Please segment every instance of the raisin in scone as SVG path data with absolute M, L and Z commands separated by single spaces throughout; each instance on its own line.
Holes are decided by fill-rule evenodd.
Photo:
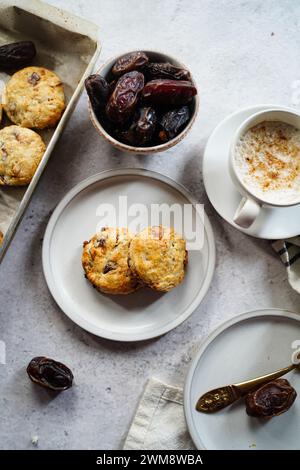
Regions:
M 35 131 L 18 126 L 13 125 L 3 128 L 0 132 L 0 185 L 4 185 L 21 186 L 29 184 L 38 166 L 46 148 L 44 143 L 40 136 Z
M 3 107 L 10 120 L 14 123 L 24 127 L 41 129 L 49 127 L 54 127 L 60 118 L 65 107 L 65 98 L 63 86 L 61 80 L 54 72 L 42 67 L 27 67 L 15 73 L 10 79 L 6 85 L 3 95 Z
M 113 228 L 105 227 L 89 241 L 83 243 L 82 263 L 86 278 L 99 290 L 107 294 L 128 294 L 135 291 L 140 285 L 139 281 L 133 276 L 131 271 L 128 266 L 128 251 L 132 236 L 126 228 Z
M 130 268 L 134 274 L 144 284 L 158 291 L 166 292 L 172 289 L 183 281 L 187 259 L 186 243 L 184 239 L 172 229 L 161 226 L 158 227 L 148 227 L 133 238 L 130 245 L 129 254 L 129 264 Z

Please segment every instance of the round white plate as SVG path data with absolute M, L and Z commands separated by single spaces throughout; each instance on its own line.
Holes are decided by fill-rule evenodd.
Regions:
M 289 365 L 293 351 L 292 343 L 298 339 L 298 350 L 300 346 L 300 315 L 279 309 L 264 309 L 256 311 L 245 313 L 224 323 L 211 334 L 202 345 L 190 368 L 187 378 L 184 395 L 185 416 L 190 433 L 195 444 L 198 449 L 223 449 L 227 450 L 240 449 L 300 449 L 299 434 L 300 406 L 300 375 L 299 371 L 293 371 L 284 376 L 298 392 L 298 397 L 290 409 L 285 413 L 266 422 L 247 416 L 243 400 L 225 409 L 213 414 L 198 413 L 194 408 L 199 397 L 206 392 L 219 386 L 239 382 L 268 373 Z
M 237 229 L 245 233 L 259 238 L 270 239 L 276 239 L 287 238 L 299 235 L 300 231 L 300 205 L 287 208 L 271 208 L 263 207 L 257 219 L 250 228 L 246 229 L 240 227 L 233 222 L 233 217 L 241 198 L 240 194 L 233 183 L 229 173 L 229 167 L 228 162 L 230 145 L 233 134 L 240 124 L 251 115 L 259 111 L 274 108 L 274 105 L 261 105 L 243 109 L 229 116 L 220 123 L 213 132 L 208 140 L 204 154 L 203 163 L 203 176 L 205 188 L 210 201 L 220 216 Z M 286 110 L 294 110 L 290 108 L 276 105 L 276 108 Z
M 48 224 L 43 242 L 43 262 L 44 274 L 49 288 L 58 305 L 73 321 L 86 330 L 98 336 L 119 341 L 132 341 L 143 340 L 159 336 L 174 328 L 187 319 L 198 306 L 206 293 L 212 279 L 215 263 L 215 246 L 211 226 L 206 215 L 204 217 L 204 242 L 202 250 L 189 252 L 189 262 L 185 278 L 182 284 L 170 292 L 165 294 L 155 292 L 145 288 L 126 296 L 111 296 L 99 293 L 84 277 L 81 261 L 82 243 L 94 234 L 99 220 L 96 211 L 100 204 L 112 204 L 118 213 L 119 195 L 128 195 L 128 206 L 133 203 L 142 203 L 146 205 L 166 203 L 170 205 L 177 203 L 181 205 L 189 203 L 195 204 L 194 200 L 184 188 L 171 179 L 154 172 L 138 169 L 123 169 L 121 170 L 109 170 L 93 176 L 76 185 L 61 201 L 54 212 Z M 197 231 L 203 229 L 203 225 L 197 227 Z M 116 225 L 112 219 L 111 226 Z M 198 217 L 198 224 L 202 223 Z

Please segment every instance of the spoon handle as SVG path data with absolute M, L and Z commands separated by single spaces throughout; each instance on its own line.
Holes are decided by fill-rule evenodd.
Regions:
M 296 367 L 296 364 L 291 364 L 290 366 L 283 368 L 271 373 L 252 379 L 243 382 L 237 383 L 232 385 L 234 388 L 239 390 L 240 396 L 243 396 L 248 393 L 252 390 L 257 388 L 261 385 L 276 379 L 286 374 L 292 370 Z

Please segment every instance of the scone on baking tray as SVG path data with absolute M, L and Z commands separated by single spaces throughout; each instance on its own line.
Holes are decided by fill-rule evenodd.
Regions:
M 149 227 L 140 232 L 132 239 L 129 250 L 129 264 L 130 268 L 136 277 L 144 284 L 158 291 L 166 292 L 172 289 L 183 281 L 187 260 L 186 241 L 172 228 L 161 226 L 156 227 Z
M 11 125 L 0 130 L 0 185 L 22 186 L 29 184 L 36 170 L 45 151 L 45 145 L 42 139 L 37 133 L 32 130 L 24 128 L 19 126 Z
M 26 67 L 13 75 L 6 85 L 3 97 L 3 106 L 7 115 L 12 122 L 23 127 L 41 129 L 50 127 L 54 127 L 59 120 L 65 107 L 65 98 L 63 85 L 59 77 L 52 71 L 42 67 Z
M 104 227 L 100 232 L 93 236 L 90 241 L 84 242 L 83 246 L 82 263 L 86 278 L 92 283 L 95 288 L 107 294 L 128 294 L 135 291 L 140 285 L 139 281 L 134 277 L 128 266 L 128 252 L 130 243 L 133 235 L 125 228 L 116 228 Z

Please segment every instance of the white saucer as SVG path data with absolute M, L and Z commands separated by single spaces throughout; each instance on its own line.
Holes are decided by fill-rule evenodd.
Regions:
M 195 444 L 198 449 L 223 449 L 227 450 L 246 449 L 280 449 L 284 450 L 293 449 L 300 449 L 299 434 L 300 404 L 300 375 L 299 371 L 293 371 L 283 377 L 287 379 L 296 390 L 298 395 L 292 407 L 285 413 L 266 422 L 246 415 L 244 401 L 241 400 L 232 406 L 213 414 L 198 413 L 194 408 L 199 397 L 206 392 L 219 386 L 239 382 L 277 370 L 290 364 L 292 353 L 297 350 L 290 347 L 295 340 L 300 340 L 300 315 L 279 309 L 264 309 L 256 311 L 245 313 L 226 322 L 211 334 L 201 346 L 199 351 L 192 363 L 187 377 L 184 395 L 184 404 L 186 420 L 190 434 Z
M 203 160 L 203 176 L 205 188 L 210 201 L 220 216 L 237 229 L 247 234 L 255 237 L 274 240 L 292 237 L 300 234 L 300 205 L 287 208 L 263 208 L 259 216 L 250 228 L 246 229 L 240 227 L 233 222 L 233 217 L 236 210 L 241 199 L 241 196 L 232 181 L 229 172 L 228 159 L 231 140 L 234 132 L 241 123 L 251 115 L 259 111 L 274 108 L 274 105 L 260 105 L 240 110 L 224 119 L 216 128 L 211 135 L 207 143 Z M 295 111 L 291 108 L 276 105 L 276 108 Z
M 208 289 L 213 275 L 215 263 L 215 247 L 213 234 L 208 218 L 204 215 L 204 244 L 202 250 L 189 252 L 189 261 L 185 278 L 182 284 L 170 292 L 165 294 L 155 292 L 145 288 L 126 296 L 111 296 L 100 293 L 85 279 L 81 263 L 82 243 L 96 232 L 96 227 L 100 220 L 96 212 L 100 204 L 112 204 L 118 213 L 118 195 L 128 195 L 128 205 L 139 202 L 149 207 L 151 203 L 181 204 L 196 203 L 191 195 L 181 186 L 169 178 L 151 171 L 135 169 L 105 171 L 95 175 L 78 184 L 64 197 L 55 210 L 47 226 L 43 246 L 43 265 L 45 277 L 49 288 L 54 298 L 60 307 L 73 321 L 86 330 L 98 336 L 121 341 L 132 341 L 143 340 L 159 336 L 171 330 L 188 318 L 199 305 Z M 197 231 L 203 231 L 203 222 L 197 217 Z M 113 220 L 108 225 L 116 225 Z

